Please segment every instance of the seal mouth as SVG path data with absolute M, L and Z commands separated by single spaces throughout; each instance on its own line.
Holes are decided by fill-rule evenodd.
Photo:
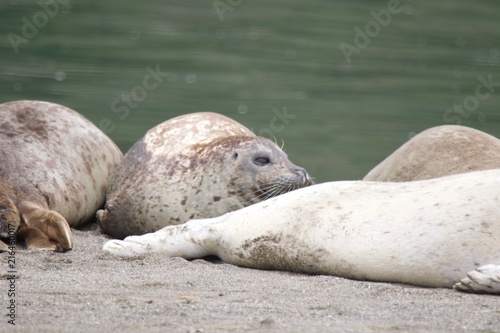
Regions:
M 263 201 L 277 196 L 297 189 L 302 187 L 296 184 L 270 184 L 272 185 L 264 186 L 262 187 L 257 190 L 256 197 L 258 201 Z
M 312 179 L 306 174 L 307 176 L 302 177 L 301 181 L 290 181 L 290 179 L 281 179 L 273 182 L 269 184 L 265 184 L 260 187 L 256 189 L 255 194 L 257 201 L 263 201 L 300 188 L 308 186 L 313 184 Z

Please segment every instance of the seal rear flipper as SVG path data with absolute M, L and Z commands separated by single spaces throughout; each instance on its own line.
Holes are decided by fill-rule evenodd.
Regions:
M 30 237 L 33 236 L 32 240 L 39 236 L 39 234 L 31 229 L 36 229 L 42 233 L 55 247 L 55 251 L 65 251 L 73 249 L 73 241 L 70 227 L 65 218 L 60 214 L 54 211 L 48 210 L 30 202 L 23 201 L 19 205 L 19 210 L 26 226 L 27 227 L 31 227 L 27 233 Z M 34 249 L 38 241 L 34 242 Z M 29 246 L 28 241 L 27 239 L 27 245 Z
M 45 234 L 40 230 L 34 227 L 32 227 L 24 223 L 22 223 L 18 230 L 18 236 L 24 240 L 27 249 L 42 250 L 53 251 L 57 251 L 58 247 L 50 241 L 46 234 Z
M 467 277 L 460 280 L 460 282 L 454 285 L 454 289 L 461 291 L 468 292 L 477 293 L 500 294 L 500 265 L 486 265 L 477 268 L 472 271 L 467 273 Z

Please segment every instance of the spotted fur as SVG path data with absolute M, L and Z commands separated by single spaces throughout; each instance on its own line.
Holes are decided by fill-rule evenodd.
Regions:
M 51 223 L 60 223 L 61 232 L 49 237 L 50 241 L 55 244 L 55 248 L 66 249 L 72 248 L 69 226 L 76 227 L 91 219 L 99 207 L 103 205 L 108 184 L 112 173 L 123 157 L 119 149 L 107 136 L 88 120 L 76 112 L 63 106 L 47 102 L 35 101 L 16 101 L 0 104 L 0 203 L 0 212 L 5 212 L 0 224 L 10 223 L 17 228 L 21 226 L 27 227 L 26 220 L 18 217 L 25 213 L 20 206 L 22 202 L 26 203 L 23 207 L 30 207 L 30 216 L 51 216 L 46 221 L 57 221 Z M 32 226 L 42 220 L 31 219 Z M 48 222 L 39 224 L 37 228 L 43 228 Z M 10 217 L 4 218 L 9 211 Z M 34 206 L 38 212 L 32 212 Z M 4 232 L 0 236 L 6 237 Z
M 115 173 L 107 198 L 105 209 L 98 212 L 97 216 L 102 230 L 116 238 L 155 231 L 167 225 L 183 223 L 190 219 L 212 217 L 250 205 L 275 196 L 310 184 L 311 180 L 305 170 L 292 164 L 285 153 L 271 140 L 257 136 L 240 124 L 229 118 L 215 113 L 204 112 L 186 115 L 171 119 L 148 131 L 145 136 L 130 149 L 121 165 Z M 269 158 L 269 164 L 258 167 L 254 162 L 257 157 Z

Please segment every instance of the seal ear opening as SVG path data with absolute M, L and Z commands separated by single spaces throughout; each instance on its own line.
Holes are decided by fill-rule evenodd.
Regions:
M 232 156 L 233 160 L 236 160 L 238 157 L 239 156 L 237 152 L 235 152 Z

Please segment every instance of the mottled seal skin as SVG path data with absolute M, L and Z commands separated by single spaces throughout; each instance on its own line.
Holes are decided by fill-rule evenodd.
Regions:
M 103 231 L 116 238 L 156 231 L 168 225 L 183 223 L 194 218 L 204 218 L 218 216 L 230 211 L 236 210 L 286 192 L 311 184 L 311 179 L 305 170 L 291 163 L 284 152 L 273 142 L 265 138 L 255 136 L 251 131 L 228 117 L 210 112 L 200 112 L 173 118 L 153 128 L 127 152 L 124 161 L 115 173 L 107 195 L 105 209 L 97 212 L 97 218 Z
M 348 181 L 324 183 L 300 189 L 216 218 L 190 221 L 182 225 L 167 227 L 154 233 L 128 237 L 123 241 L 111 240 L 104 245 L 103 250 L 116 255 L 126 257 L 155 253 L 191 259 L 214 255 L 231 264 L 260 269 L 284 270 L 312 274 L 325 274 L 355 279 L 409 284 L 427 287 L 453 287 L 467 291 L 500 294 L 500 168 L 413 182 L 382 182 Z
M 9 235 L 9 228 L 15 230 L 16 236 L 24 239 L 28 248 L 66 251 L 73 247 L 70 227 L 77 227 L 92 218 L 99 207 L 103 205 L 108 184 L 112 173 L 123 157 L 116 145 L 101 131 L 89 121 L 75 111 L 60 105 L 38 101 L 17 101 L 0 104 L 0 206 L 0 237 L 6 239 Z M 2 248 L 6 250 L 6 245 L 2 243 Z
M 396 182 L 421 180 L 474 171 L 500 168 L 500 140 L 486 133 L 467 127 L 455 125 L 444 125 L 425 130 L 411 139 L 370 171 L 363 179 L 367 181 L 391 181 Z

